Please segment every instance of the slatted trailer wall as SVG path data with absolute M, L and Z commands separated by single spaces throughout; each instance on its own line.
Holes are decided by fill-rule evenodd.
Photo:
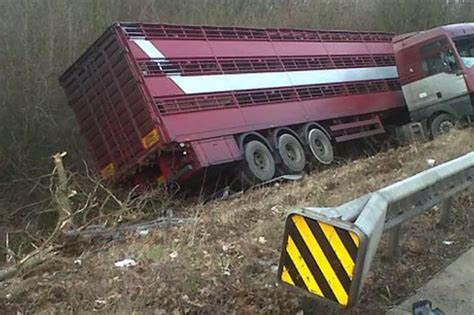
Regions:
M 203 167 L 236 161 L 243 157 L 238 141 L 239 134 L 257 130 L 263 134 L 272 128 L 298 125 L 313 121 L 320 122 L 326 127 L 336 141 L 340 142 L 384 132 L 381 119 L 383 115 L 404 108 L 391 42 L 393 35 L 387 33 L 319 31 L 305 30 L 191 26 L 133 23 L 121 23 L 112 27 L 62 76 L 61 80 L 94 160 L 105 177 L 123 178 L 131 175 L 143 164 L 151 163 L 159 166 L 159 173 L 168 179 L 188 164 L 196 171 Z

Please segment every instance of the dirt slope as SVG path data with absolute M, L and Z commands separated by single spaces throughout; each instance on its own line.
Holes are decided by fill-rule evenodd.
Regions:
M 0 313 L 76 313 L 81 314 L 96 311 L 102 314 L 181 314 L 185 313 L 214 314 L 294 314 L 300 310 L 300 298 L 276 285 L 276 265 L 278 261 L 285 213 L 288 208 L 300 206 L 330 206 L 337 205 L 428 168 L 426 159 L 434 159 L 439 163 L 471 151 L 474 145 L 470 129 L 436 141 L 386 151 L 370 157 L 306 176 L 302 181 L 250 191 L 238 199 L 203 205 L 193 205 L 181 210 L 183 216 L 197 217 L 197 224 L 150 232 L 146 237 L 131 233 L 127 238 L 85 248 L 80 264 L 74 261 L 79 257 L 63 256 L 54 262 L 23 277 L 0 285 Z M 403 256 L 399 264 L 391 265 L 383 259 L 383 242 L 368 279 L 359 305 L 351 314 L 379 314 L 406 297 L 435 273 L 473 245 L 474 225 L 472 214 L 474 195 L 469 191 L 454 201 L 453 226 L 447 231 L 436 228 L 436 210 L 413 221 L 404 227 Z M 126 269 L 114 268 L 114 262 L 126 258 L 132 258 L 139 262 L 137 266 Z M 319 306 L 323 314 L 340 313 L 336 310 Z M 443 240 L 454 241 L 450 246 L 443 244 Z

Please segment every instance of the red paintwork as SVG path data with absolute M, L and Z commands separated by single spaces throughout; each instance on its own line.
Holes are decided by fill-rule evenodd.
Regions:
M 377 54 L 393 54 L 393 47 L 391 43 L 372 43 L 368 46 L 367 43 L 336 43 L 332 42 L 328 43 L 308 42 L 274 42 L 252 41 L 251 45 L 244 41 L 218 41 L 210 42 L 191 40 L 151 40 L 156 47 L 159 47 L 161 52 L 168 58 L 192 58 L 215 57 L 230 57 L 275 56 L 285 56 L 308 55 L 314 56 L 332 54 L 330 55 Z M 147 58 L 141 50 L 137 47 L 135 43 L 131 43 L 132 51 L 136 58 Z
M 380 112 L 399 107 L 403 100 L 400 92 L 393 92 L 377 93 L 370 96 L 377 102 L 367 102 L 367 95 L 352 96 L 333 98 L 311 101 L 289 102 L 268 105 L 254 106 L 238 109 L 237 108 L 191 112 L 177 115 L 167 115 L 162 118 L 170 133 L 171 138 L 178 142 L 184 142 L 208 138 L 215 135 L 215 130 L 211 130 L 207 124 L 202 124 L 203 121 L 214 121 L 212 127 L 225 134 L 238 134 L 249 130 L 249 125 L 252 130 L 268 129 L 277 126 L 285 126 L 290 121 L 295 124 L 311 121 L 322 121 L 337 117 L 351 116 L 355 112 L 362 114 Z M 261 115 L 269 105 L 271 109 L 271 114 Z M 293 108 L 290 112 L 287 107 Z
M 159 97 L 172 96 L 181 94 L 184 95 L 185 93 L 172 81 L 165 77 L 149 77 L 144 79 L 147 87 L 151 96 L 155 97 Z
M 446 36 L 450 38 L 466 35 L 474 33 L 474 23 L 463 23 L 461 24 L 454 24 L 450 25 L 442 26 L 432 29 L 424 31 L 406 34 L 401 35 L 393 37 L 393 43 L 396 44 L 395 49 L 396 51 L 405 46 L 419 46 L 429 41 L 435 37 L 442 36 Z
M 467 68 L 464 70 L 465 74 L 465 78 L 469 92 L 472 94 L 470 95 L 474 95 L 474 70 L 473 68 L 467 69 Z
M 137 174 L 140 181 L 144 178 L 162 176 L 169 179 L 180 175 L 179 171 L 187 165 L 192 165 L 193 171 L 184 174 L 181 178 L 190 178 L 194 172 L 211 165 L 217 165 L 240 160 L 242 155 L 236 136 L 249 131 L 260 131 L 265 134 L 273 128 L 302 124 L 315 121 L 327 127 L 336 139 L 341 141 L 383 132 L 379 117 L 404 110 L 404 103 L 397 80 L 384 80 L 269 89 L 188 95 L 157 67 L 133 40 L 145 36 L 173 64 L 185 75 L 195 75 L 349 68 L 394 65 L 392 35 L 387 33 L 319 31 L 305 30 L 198 27 L 152 24 L 125 24 L 114 25 L 90 47 L 60 79 L 93 159 L 104 176 L 119 181 Z M 159 133 L 160 139 L 148 147 L 144 144 L 155 128 Z M 271 58 L 282 62 L 262 71 L 260 62 Z M 227 63 L 235 61 L 243 64 L 252 63 L 250 69 L 238 65 L 232 68 L 224 68 Z M 303 65 L 300 61 L 318 57 L 327 60 L 319 65 L 310 60 Z M 204 67 L 198 71 L 188 66 L 191 61 Z M 148 67 L 148 76 L 143 73 L 143 67 Z M 292 65 L 291 58 L 300 60 Z M 372 126 L 366 131 L 362 126 Z
M 407 34 L 397 36 L 393 39 L 396 61 L 399 72 L 400 82 L 404 85 L 417 81 L 425 77 L 421 68 L 421 59 L 420 49 L 424 46 L 430 43 L 438 40 L 442 38 L 446 38 L 457 58 L 465 73 L 465 77 L 470 93 L 474 93 L 474 69 L 469 69 L 465 67 L 458 54 L 452 39 L 456 37 L 472 34 L 474 34 L 474 23 L 463 23 L 443 26 L 426 31 Z
M 152 96 L 159 99 L 176 100 L 175 95 L 185 93 L 167 76 L 178 72 L 183 76 L 203 75 L 226 74 L 241 74 L 257 72 L 280 72 L 289 71 L 355 68 L 393 66 L 394 62 L 394 56 L 389 54 L 360 55 L 324 55 L 318 56 L 268 57 L 209 58 L 195 58 L 191 59 L 181 58 L 167 58 L 166 69 L 161 68 L 155 61 L 147 59 L 138 59 L 139 66 L 144 72 L 146 82 Z M 172 96 L 169 99 L 165 96 Z

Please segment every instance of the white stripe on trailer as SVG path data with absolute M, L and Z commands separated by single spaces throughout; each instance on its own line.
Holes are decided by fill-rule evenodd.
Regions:
M 387 66 L 385 67 L 351 68 L 343 69 L 312 70 L 302 71 L 274 72 L 235 74 L 209 75 L 189 76 L 172 75 L 168 77 L 187 94 L 208 93 L 217 92 L 275 88 L 283 87 L 324 84 L 389 79 L 398 78 L 398 73 L 395 66 Z M 143 39 L 132 39 L 143 51 L 149 58 L 156 59 L 163 59 L 156 62 L 160 66 L 169 62 L 165 58 L 165 57 L 151 41 Z
M 389 67 L 379 67 L 359 68 L 341 69 L 277 72 L 238 74 L 210 75 L 196 76 L 169 76 L 186 94 L 206 93 L 258 89 L 262 89 L 282 87 L 337 83 L 376 80 L 399 78 L 395 65 Z
M 148 40 L 142 39 L 133 39 L 133 40 L 142 50 L 148 57 L 153 58 L 165 58 L 165 56 L 157 49 L 153 43 Z

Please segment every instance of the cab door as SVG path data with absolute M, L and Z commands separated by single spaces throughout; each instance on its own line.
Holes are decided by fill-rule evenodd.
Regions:
M 468 95 L 468 89 L 460 66 L 454 53 L 451 45 L 447 38 L 442 38 L 422 46 L 420 50 L 421 60 L 421 67 L 424 78 L 406 85 L 402 87 L 410 112 L 417 112 L 442 103 L 448 102 L 457 98 Z

